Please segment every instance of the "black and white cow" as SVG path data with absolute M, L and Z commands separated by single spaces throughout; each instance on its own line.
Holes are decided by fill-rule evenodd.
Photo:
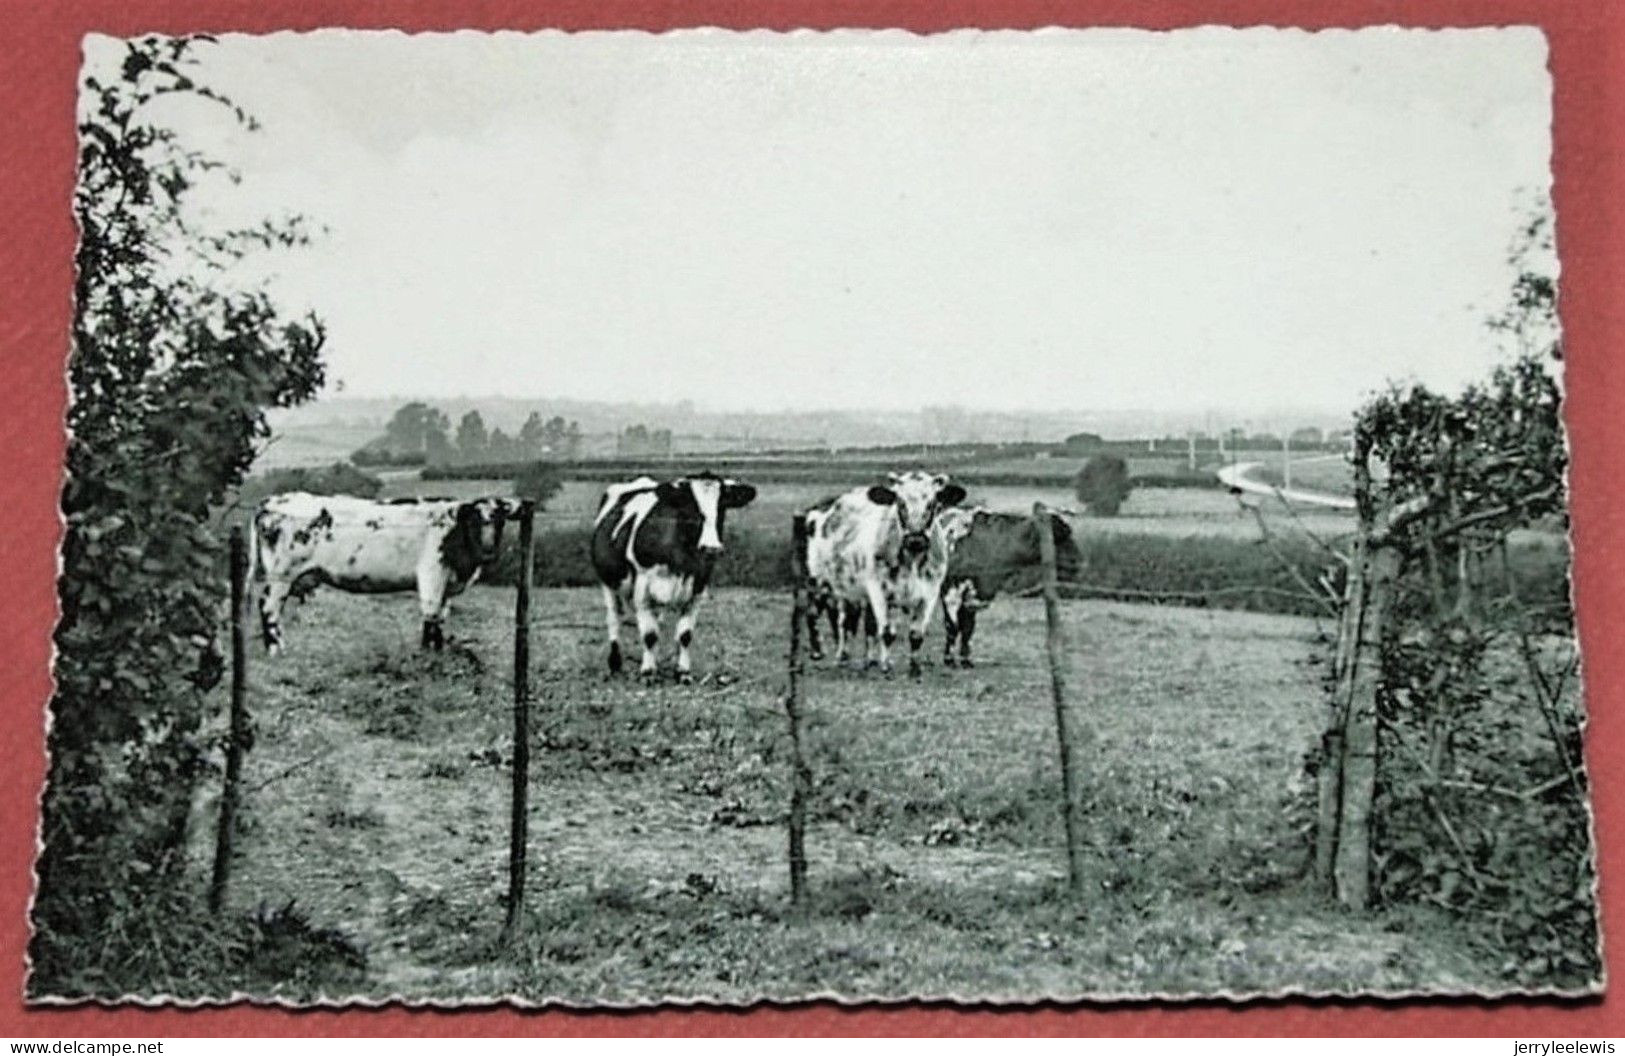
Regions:
M 660 610 L 676 610 L 677 669 L 678 680 L 687 681 L 691 671 L 690 647 L 697 605 L 704 593 L 723 549 L 722 534 L 726 511 L 746 506 L 757 496 L 754 486 L 707 473 L 662 482 L 647 476 L 608 487 L 600 501 L 590 546 L 592 562 L 603 587 L 608 637 L 608 664 L 612 674 L 620 671 L 624 662 L 618 632 L 625 612 L 634 614 L 643 649 L 639 675 L 650 679 L 656 674 Z
M 443 622 L 451 598 L 466 588 L 497 555 L 505 522 L 519 513 L 523 505 L 518 499 L 488 498 L 467 501 L 406 499 L 386 501 L 295 492 L 270 496 L 259 505 L 251 521 L 251 549 L 255 580 L 263 581 L 258 600 L 263 640 L 273 656 L 283 650 L 281 616 L 288 594 L 326 585 L 351 593 L 417 592 L 422 616 L 422 647 L 440 649 L 444 644 Z
M 891 671 L 890 647 L 897 637 L 895 618 L 899 612 L 909 619 L 910 675 L 921 674 L 918 654 L 939 596 L 949 557 L 948 544 L 937 514 L 963 501 L 966 492 L 944 475 L 915 471 L 889 474 L 889 484 L 857 488 L 802 512 L 799 534 L 804 536 L 805 562 L 814 602 L 807 615 L 810 653 L 816 658 L 823 655 L 817 625 L 819 613 L 828 613 L 840 662 L 846 663 L 860 612 L 870 633 L 865 652 L 867 664 Z
M 945 511 L 941 518 L 950 548 L 950 557 L 941 592 L 946 637 L 943 661 L 946 667 L 956 666 L 954 647 L 958 641 L 958 665 L 972 668 L 971 641 L 975 631 L 978 612 L 1004 590 L 1039 581 L 1041 562 L 1038 531 L 1031 517 L 976 507 Z M 1062 580 L 1075 579 L 1083 562 L 1071 529 L 1060 517 L 1050 517 L 1058 575 Z

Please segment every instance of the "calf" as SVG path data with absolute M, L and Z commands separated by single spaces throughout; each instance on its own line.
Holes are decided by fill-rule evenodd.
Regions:
M 295 492 L 270 496 L 259 505 L 250 523 L 250 543 L 255 579 L 263 582 L 258 599 L 263 641 L 272 656 L 283 650 L 281 616 L 288 594 L 327 585 L 352 593 L 389 593 L 416 590 L 422 616 L 422 647 L 439 650 L 444 644 L 443 622 L 451 598 L 466 588 L 497 555 L 505 522 L 519 513 L 523 505 L 518 499 L 486 498 L 468 501 L 411 499 L 383 501 Z
M 954 645 L 959 642 L 958 665 L 968 668 L 973 666 L 970 649 L 978 612 L 1002 591 L 1027 578 L 1036 583 L 1041 562 L 1038 531 L 1031 517 L 1010 513 L 997 513 L 981 507 L 948 511 L 942 516 L 951 554 L 941 590 L 946 635 L 943 662 L 946 667 L 955 667 Z M 1059 579 L 1076 579 L 1082 560 L 1070 528 L 1060 517 L 1050 517 Z
M 921 671 L 918 656 L 948 566 L 948 545 L 937 514 L 963 500 L 966 491 L 943 475 L 916 471 L 890 474 L 889 485 L 855 489 L 803 512 L 797 534 L 804 538 L 806 570 L 815 602 L 807 617 L 810 652 L 816 657 L 823 654 L 816 623 L 820 612 L 829 613 L 840 662 L 848 661 L 848 644 L 861 611 L 871 632 L 878 631 L 878 657 L 874 655 L 874 633 L 866 644 L 866 662 L 891 671 L 890 648 L 896 637 L 894 614 L 899 611 L 909 618 L 910 674 L 918 678 Z
M 658 609 L 676 610 L 677 674 L 679 681 L 688 681 L 691 670 L 690 650 L 696 609 L 723 549 L 722 532 L 726 510 L 747 506 L 757 494 L 751 485 L 705 473 L 662 482 L 648 476 L 608 487 L 600 501 L 590 545 L 591 560 L 603 587 L 608 637 L 608 667 L 615 674 L 624 666 L 618 632 L 626 609 L 634 613 L 643 646 L 640 675 L 647 679 L 654 677 L 660 633 Z

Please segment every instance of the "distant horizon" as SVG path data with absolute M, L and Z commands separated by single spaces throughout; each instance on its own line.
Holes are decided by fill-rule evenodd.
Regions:
M 897 442 L 1018 442 L 1010 437 L 1024 426 L 1063 435 L 1032 435 L 1031 441 L 1058 440 L 1074 432 L 1096 432 L 1107 438 L 1170 436 L 1196 431 L 1216 434 L 1240 427 L 1254 434 L 1311 427 L 1334 431 L 1351 423 L 1352 413 L 1309 407 L 1278 407 L 1249 410 L 1233 409 L 1124 408 L 1002 409 L 957 405 L 881 408 L 851 407 L 810 407 L 787 410 L 754 410 L 709 406 L 686 400 L 600 400 L 566 397 L 487 396 L 414 394 L 379 396 L 345 393 L 323 396 L 297 407 L 278 409 L 271 418 L 274 425 L 352 416 L 364 405 L 366 418 L 384 422 L 395 409 L 417 401 L 450 413 L 454 420 L 469 409 L 480 409 L 487 426 L 515 427 L 531 408 L 574 409 L 597 421 L 589 430 L 601 434 L 639 424 L 682 431 L 686 435 L 723 435 L 743 429 L 756 436 L 771 435 L 771 419 L 784 423 L 787 441 L 811 443 L 806 429 L 821 419 L 865 425 L 861 432 L 870 437 L 879 430 L 918 438 Z M 962 418 L 969 433 L 1001 424 L 998 441 L 968 435 L 959 441 L 919 436 L 928 423 L 951 429 L 954 418 Z M 489 413 L 500 407 L 509 409 L 505 416 Z M 822 442 L 835 442 L 839 437 L 825 435 Z

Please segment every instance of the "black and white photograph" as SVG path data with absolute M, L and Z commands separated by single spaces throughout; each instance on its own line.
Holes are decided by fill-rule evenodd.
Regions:
M 335 29 L 262 35 L 84 37 L 78 89 L 75 269 L 56 650 L 26 983 L 30 1002 L 641 1006 L 811 1001 L 1012 1004 L 1341 996 L 1599 994 L 1603 984 L 1580 660 L 1572 595 L 1547 38 L 1536 28 L 1301 30 L 1210 26 L 1184 29 L 403 32 Z

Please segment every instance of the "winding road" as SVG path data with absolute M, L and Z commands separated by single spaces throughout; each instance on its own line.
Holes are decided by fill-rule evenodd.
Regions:
M 1355 501 L 1351 497 L 1293 488 L 1283 488 L 1249 477 L 1251 472 L 1263 466 L 1262 462 L 1255 461 L 1234 464 L 1220 468 L 1217 472 L 1219 479 L 1227 486 L 1241 491 L 1279 497 L 1286 501 L 1346 510 L 1355 510 Z

